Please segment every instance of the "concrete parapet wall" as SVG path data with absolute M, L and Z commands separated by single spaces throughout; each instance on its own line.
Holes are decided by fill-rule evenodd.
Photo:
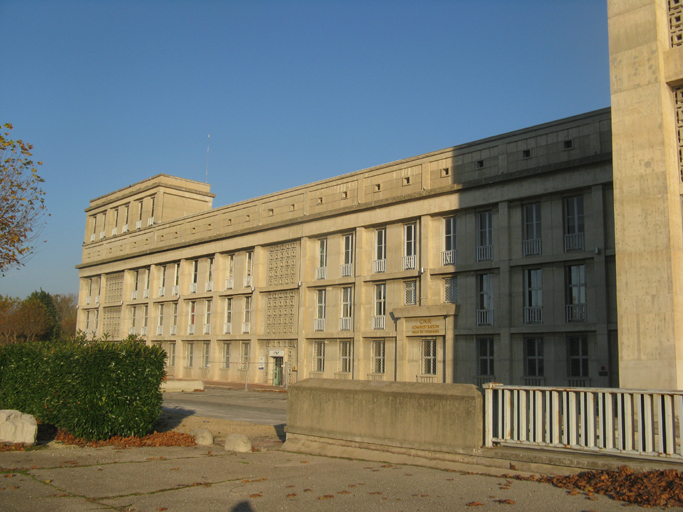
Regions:
M 483 446 L 483 396 L 475 386 L 466 384 L 430 384 L 399 382 L 352 381 L 328 379 L 308 379 L 292 385 L 289 389 L 286 432 L 299 438 L 303 436 L 409 449 L 453 453 L 473 453 Z
M 163 382 L 162 381 L 160 388 L 162 392 L 192 392 L 196 390 L 205 390 L 204 382 L 200 380 L 168 380 Z

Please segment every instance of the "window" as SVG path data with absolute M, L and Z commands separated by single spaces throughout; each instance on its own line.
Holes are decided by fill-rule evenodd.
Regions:
M 234 254 L 230 254 L 227 258 L 228 258 L 227 265 L 227 276 L 225 285 L 225 289 L 232 289 L 234 286 L 234 272 L 235 258 Z
M 86 310 L 86 331 L 89 331 L 90 329 L 90 313 L 92 313 L 88 310 L 87 312 Z
M 246 264 L 245 268 L 244 287 L 248 287 L 252 286 L 253 262 L 253 251 L 246 252 Z
M 524 271 L 525 286 L 524 307 L 524 323 L 529 324 L 538 324 L 542 323 L 542 269 L 529 269 Z
M 436 375 L 436 339 L 423 339 L 421 343 L 421 371 L 423 375 Z
M 148 220 L 148 225 L 152 225 L 154 223 L 155 209 L 155 197 L 151 197 L 150 213 L 150 217 Z
M 527 149 L 522 151 L 522 158 L 530 158 L 531 156 L 531 150 L 529 149 Z
M 314 344 L 314 372 L 324 372 L 325 354 L 325 341 L 315 341 Z
M 250 359 L 250 342 L 245 342 L 241 343 L 241 363 L 244 369 L 248 368 L 248 366 Z
M 92 279 L 88 279 L 88 290 L 86 300 L 86 304 L 90 304 L 92 293 L 92 289 L 93 281 Z
M 224 330 L 224 334 L 231 334 L 232 330 L 232 325 L 233 303 L 233 298 L 227 298 L 226 300 Z
M 416 268 L 416 255 L 417 251 L 416 246 L 416 235 L 417 225 L 414 223 L 404 225 L 404 246 L 403 269 L 406 270 L 411 270 Z
M 489 338 L 484 339 L 477 339 L 478 361 L 478 371 L 480 376 L 494 376 L 494 348 L 493 339 Z
M 193 366 L 194 354 L 194 343 L 189 342 L 191 343 L 186 343 L 185 348 L 186 348 L 185 361 L 185 366 L 187 367 L 191 367 Z
M 477 276 L 478 278 L 478 300 L 477 321 L 477 325 L 493 325 L 493 274 L 481 274 Z
M 162 303 L 158 305 L 158 317 L 157 330 L 156 334 L 158 335 L 162 335 L 163 333 L 164 313 L 165 305 L 166 304 Z
M 583 196 L 565 197 L 565 252 L 584 250 L 584 213 Z
M 142 220 L 143 210 L 143 200 L 139 200 L 141 201 L 138 201 L 138 221 L 140 221 Z
M 136 320 L 137 306 L 132 306 L 131 311 L 131 323 L 130 327 L 132 332 L 130 333 L 134 335 L 134 331 Z
M 172 295 L 177 296 L 179 295 L 179 273 L 180 275 L 179 269 L 180 265 L 181 264 L 177 263 L 175 264 L 174 273 L 173 288 Z
M 569 360 L 569 376 L 576 378 L 585 378 L 589 376 L 588 369 L 588 351 L 587 336 L 571 336 L 568 338 Z
M 129 224 L 130 206 L 125 204 L 124 209 L 124 223 L 122 229 L 122 233 L 128 232 L 129 228 Z
M 417 301 L 417 282 L 418 281 L 414 280 L 404 282 L 404 305 L 416 305 Z
M 523 251 L 524 256 L 537 255 L 541 254 L 541 203 L 532 203 L 524 206 L 524 228 Z
M 326 300 L 326 289 L 320 289 L 316 291 L 316 317 L 314 323 L 314 331 L 325 331 Z
M 205 367 L 209 367 L 210 357 L 210 342 L 204 342 L 203 344 L 202 359 L 202 367 L 207 368 Z
M 318 266 L 316 270 L 316 279 L 326 279 L 327 255 L 327 239 L 319 239 L 318 242 Z
M 173 302 L 172 313 L 172 324 L 173 326 L 177 326 L 178 311 L 178 304 L 176 301 L 174 304 Z
M 343 236 L 343 261 L 341 269 L 341 276 L 346 277 L 351 276 L 353 272 L 352 266 L 353 262 L 353 234 L 348 234 Z
M 150 269 L 148 268 L 144 270 L 145 274 L 145 281 L 143 293 L 143 298 L 147 298 L 149 297 L 150 277 Z
M 455 217 L 444 218 L 444 245 L 442 253 L 442 266 L 451 265 L 455 265 L 456 261 L 456 221 Z
M 132 300 L 136 300 L 137 299 L 137 295 L 139 283 L 139 271 L 135 270 L 133 274 L 133 290 L 131 298 Z
M 385 340 L 373 340 L 372 343 L 371 357 L 372 359 L 372 373 L 377 374 L 385 374 Z
M 373 329 L 385 329 L 386 302 L 386 283 L 375 284 L 374 306 Z
M 197 291 L 198 275 L 198 269 L 199 261 L 195 259 L 195 260 L 192 261 L 192 279 L 190 289 L 190 293 L 196 293 Z
M 585 322 L 587 310 L 586 305 L 586 293 L 585 266 L 583 263 L 578 265 L 571 265 L 566 267 L 566 291 L 567 295 L 566 300 L 566 306 L 567 322 Z
M 161 267 L 160 282 L 160 286 L 158 291 L 158 295 L 162 298 L 165 294 L 166 278 L 167 266 L 165 265 Z
M 489 261 L 493 259 L 492 250 L 493 241 L 492 236 L 492 211 L 486 211 L 477 213 L 478 234 L 477 245 L 477 261 Z
M 212 300 L 206 300 L 205 305 L 204 331 L 204 334 L 210 334 L 212 306 Z
M 524 340 L 525 354 L 525 373 L 527 377 L 544 377 L 544 357 L 543 338 L 527 338 Z
M 457 303 L 457 277 L 452 277 L 448 278 L 444 278 L 444 302 L 449 303 Z
M 339 343 L 339 359 L 340 363 L 339 370 L 342 373 L 351 373 L 352 356 L 351 341 L 347 340 L 341 340 Z
M 214 258 L 209 258 L 208 261 L 208 265 L 207 280 L 206 285 L 205 287 L 207 292 L 209 292 L 213 290 L 213 280 L 214 262 Z
M 102 214 L 102 229 L 100 233 L 100 239 L 105 238 L 106 234 L 106 212 Z
M 352 287 L 343 287 L 341 290 L 341 307 L 340 326 L 340 330 L 346 331 L 351 330 L 352 304 Z
M 177 343 L 173 342 L 168 345 L 169 349 L 168 356 L 168 366 L 173 367 L 175 367 L 176 361 L 176 344 Z
M 376 230 L 375 235 L 375 248 L 374 273 L 381 273 L 386 271 L 386 228 L 381 228 Z
M 111 232 L 112 236 L 117 234 L 117 230 L 119 218 L 119 209 L 115 207 L 114 212 L 114 220 L 113 227 Z
M 222 360 L 223 368 L 229 368 L 230 364 L 230 343 L 223 343 L 223 349 Z
M 189 305 L 189 309 L 188 330 L 188 334 L 195 334 L 195 323 L 196 305 L 196 301 L 191 301 Z
M 249 333 L 250 331 L 251 317 L 252 297 L 245 297 L 244 302 L 244 311 L 243 330 L 242 328 L 243 333 Z

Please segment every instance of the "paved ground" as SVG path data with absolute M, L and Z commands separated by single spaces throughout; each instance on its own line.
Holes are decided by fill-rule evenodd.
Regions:
M 110 448 L 69 448 L 0 453 L 0 509 L 4 512 L 74 512 L 100 510 L 135 512 L 150 511 L 184 512 L 305 510 L 336 511 L 447 511 L 457 510 L 548 511 L 622 511 L 624 505 L 602 496 L 590 501 L 584 494 L 570 495 L 564 490 L 533 482 L 508 480 L 500 476 L 485 476 L 411 466 L 319 457 L 272 451 L 236 455 L 227 453 L 219 445 L 211 448 L 144 448 L 121 450 Z M 463 471 L 493 471 L 489 468 L 463 466 Z M 502 503 L 496 500 L 509 500 L 514 503 Z M 474 501 L 482 504 L 466 506 Z

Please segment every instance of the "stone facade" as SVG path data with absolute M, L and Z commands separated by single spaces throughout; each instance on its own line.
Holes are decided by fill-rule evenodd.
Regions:
M 133 332 L 167 349 L 169 373 L 183 379 L 284 384 L 311 377 L 344 379 L 481 384 L 490 381 L 518 384 L 617 386 L 618 381 L 616 284 L 612 171 L 612 125 L 609 108 L 355 172 L 216 209 L 208 185 L 162 174 L 91 201 L 88 209 L 80 276 L 78 327 L 92 334 L 106 333 L 118 340 Z

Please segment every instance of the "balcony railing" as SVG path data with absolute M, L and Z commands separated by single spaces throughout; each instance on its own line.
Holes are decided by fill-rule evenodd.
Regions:
M 105 231 L 101 231 L 99 237 L 100 239 L 104 239 L 106 237 L 106 233 Z
M 178 296 L 179 294 L 179 287 L 178 285 L 174 285 L 172 288 L 172 295 L 174 296 Z
M 225 279 L 225 288 L 226 290 L 233 289 L 234 287 L 234 277 L 229 277 Z
M 211 325 L 207 323 L 203 325 L 203 334 L 207 335 L 210 334 L 211 330 Z
M 98 304 L 100 303 L 100 295 L 96 295 L 95 298 L 95 303 Z
M 159 297 L 163 297 L 165 294 L 165 287 L 159 287 L 158 290 L 158 295 Z
M 136 226 L 135 224 L 136 230 L 137 230 L 141 229 L 142 225 L 142 221 L 141 220 L 137 220 L 139 221 L 136 221 Z
M 376 330 L 384 330 L 385 328 L 385 323 L 386 317 L 384 316 L 373 316 L 373 329 Z
M 154 223 L 154 217 L 150 217 L 147 221 L 147 226 L 152 226 Z
M 352 264 L 348 263 L 350 264 L 342 264 L 341 267 L 341 277 L 348 277 L 352 276 Z
M 143 292 L 143 299 L 149 298 L 149 289 L 144 289 Z
M 122 227 L 122 234 L 125 233 L 127 233 L 129 230 L 129 226 L 128 224 L 124 224 Z
M 528 377 L 524 377 L 524 385 L 527 386 L 531 386 L 535 387 L 544 386 L 545 384 L 545 377 L 541 376 L 526 376 Z
M 133 290 L 131 294 L 131 300 L 136 300 L 137 298 L 137 290 Z
M 170 328 L 170 335 L 171 335 L 175 336 L 177 333 L 177 325 L 172 325 Z
M 231 334 L 232 332 L 232 324 L 230 323 L 224 323 L 224 334 Z
M 488 326 L 493 325 L 494 319 L 494 314 L 493 310 L 488 309 L 486 310 L 477 310 L 477 326 Z
M 91 297 L 89 296 L 88 295 L 85 299 L 85 303 L 86 305 L 90 305 L 91 301 Z
M 242 325 L 242 333 L 244 334 L 246 334 L 250 333 L 250 329 L 251 323 L 249 322 L 243 322 Z
M 374 260 L 373 265 L 373 272 L 376 273 L 382 273 L 386 272 L 386 259 L 381 259 L 377 260 Z
M 327 268 L 325 267 L 317 267 L 316 270 L 316 278 L 317 280 L 326 279 L 326 272 Z
M 351 317 L 341 317 L 340 320 L 340 331 L 350 331 L 351 329 Z
M 252 285 L 252 276 L 250 275 L 244 277 L 243 282 L 244 287 L 251 287 Z
M 325 331 L 325 319 L 323 318 L 317 318 L 319 319 L 314 319 L 314 330 L 317 331 Z
M 213 291 L 213 281 L 207 281 L 205 284 L 205 290 L 206 292 L 210 292 Z
M 486 245 L 484 246 L 477 246 L 477 262 L 486 261 L 492 261 L 492 245 Z
M 530 307 L 524 307 L 524 324 L 542 324 L 542 307 L 538 306 L 532 306 Z
M 197 291 L 197 283 L 190 283 L 190 293 L 196 293 Z
M 156 329 L 156 335 L 159 336 L 163 335 L 163 325 L 158 325 Z
M 575 233 L 573 234 L 565 234 L 564 238 L 564 242 L 565 252 L 576 251 L 580 251 L 584 250 L 584 233 Z
M 143 336 L 146 336 L 147 334 L 147 326 L 142 326 L 140 330 L 140 334 Z
M 94 233 L 90 235 L 90 242 L 94 242 L 96 238 L 96 236 Z
M 587 311 L 586 304 L 566 304 L 566 310 L 567 322 L 586 322 L 586 313 Z
M 194 335 L 195 333 L 195 326 L 194 324 L 190 324 L 189 326 L 188 324 L 188 335 Z
M 128 331 L 129 335 L 135 335 L 135 327 L 130 327 Z
M 385 374 L 381 373 L 382 374 L 376 373 L 369 373 L 371 374 L 367 374 L 367 380 L 376 381 L 384 381 L 385 379 Z
M 403 269 L 406 270 L 414 270 L 416 267 L 416 255 L 409 255 L 407 256 L 403 256 Z
M 113 227 L 115 228 L 112 228 L 111 232 L 111 236 L 116 236 L 117 234 L 117 227 Z
M 525 257 L 533 255 L 541 255 L 541 239 L 531 239 L 529 240 L 523 240 L 523 253 Z
M 456 251 L 454 250 L 450 250 L 446 251 L 442 251 L 441 256 L 441 262 L 442 266 L 453 265 L 457 264 L 456 263 Z

